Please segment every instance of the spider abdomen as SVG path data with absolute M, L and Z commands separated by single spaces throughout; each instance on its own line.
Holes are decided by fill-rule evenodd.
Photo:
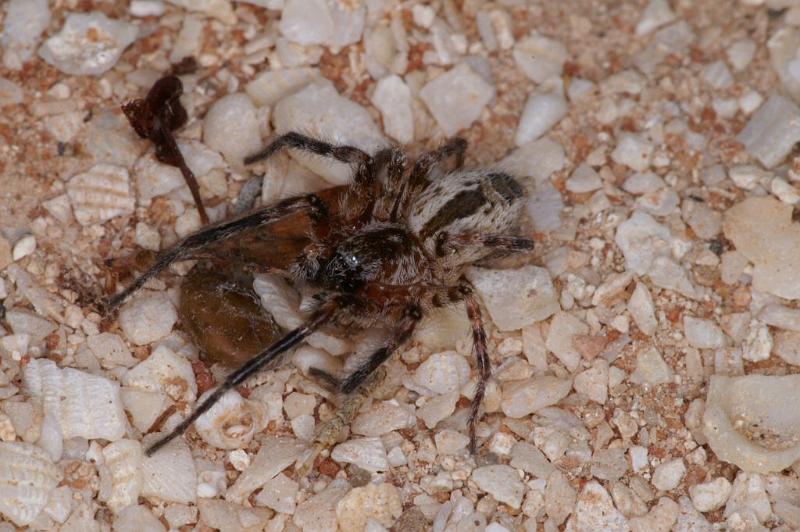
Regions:
M 497 170 L 485 169 L 450 173 L 431 183 L 415 200 L 411 207 L 408 223 L 410 230 L 416 234 L 429 254 L 437 255 L 437 242 L 442 233 L 452 235 L 475 234 L 499 234 L 507 232 L 517 223 L 523 203 L 524 189 L 511 175 Z M 472 247 L 447 257 L 448 266 L 456 266 L 483 258 L 487 252 L 480 248 Z

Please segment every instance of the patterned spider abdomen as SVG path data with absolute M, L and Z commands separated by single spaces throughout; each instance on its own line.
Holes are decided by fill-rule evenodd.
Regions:
M 481 259 L 490 253 L 490 249 L 479 246 L 449 247 L 445 255 L 438 244 L 444 235 L 476 235 L 483 234 L 494 235 L 506 233 L 513 228 L 519 218 L 525 193 L 523 187 L 509 174 L 491 168 L 449 173 L 433 182 L 414 199 L 408 220 L 408 226 L 418 237 L 428 253 L 439 257 L 440 263 L 445 268 L 453 268 Z

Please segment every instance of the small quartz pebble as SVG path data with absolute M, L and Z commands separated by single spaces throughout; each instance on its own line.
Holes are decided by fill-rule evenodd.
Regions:
M 591 192 L 598 189 L 602 186 L 602 180 L 596 171 L 588 164 L 582 162 L 566 182 L 566 187 L 568 191 L 576 193 L 584 193 Z
M 641 332 L 651 337 L 655 332 L 658 324 L 655 314 L 655 308 L 651 294 L 645 285 L 641 283 L 637 283 L 636 287 L 630 297 L 627 308 Z
M 623 133 L 620 137 L 616 146 L 611 155 L 612 159 L 616 162 L 641 172 L 649 168 L 654 148 L 651 142 L 639 135 L 631 133 Z
M 22 87 L 18 84 L 5 78 L 0 77 L 0 107 L 19 104 L 23 101 L 24 96 Z
M 260 135 L 260 127 L 256 113 L 256 109 L 249 97 L 243 93 L 236 93 L 225 96 L 214 103 L 206 114 L 203 123 L 203 140 L 209 147 L 222 153 L 228 163 L 235 166 L 243 163 L 244 158 L 257 152 L 262 146 Z
M 651 386 L 668 383 L 672 381 L 673 372 L 669 365 L 665 362 L 660 353 L 654 346 L 643 350 L 637 355 L 636 364 L 636 368 L 631 377 L 631 382 Z
M 420 407 L 417 412 L 418 416 L 425 424 L 429 428 L 433 428 L 441 421 L 449 417 L 454 412 L 456 403 L 459 397 L 459 392 L 452 392 L 433 397 Z
M 718 60 L 708 65 L 703 69 L 702 76 L 705 81 L 712 87 L 716 89 L 723 89 L 733 85 L 733 77 L 730 71 L 724 61 Z
M 354 464 L 368 471 L 385 471 L 389 469 L 389 465 L 383 444 L 379 438 L 359 438 L 357 439 L 352 439 L 336 446 L 331 453 L 331 458 L 338 462 Z
M 520 40 L 514 45 L 513 56 L 518 68 L 527 76 L 536 83 L 541 83 L 552 77 L 560 77 L 563 67 L 569 56 L 567 49 L 562 43 L 533 31 L 532 34 Z
M 562 94 L 534 92 L 529 97 L 522 112 L 515 137 L 516 146 L 521 146 L 542 136 L 562 119 L 569 109 L 567 103 Z
M 415 426 L 416 422 L 416 417 L 411 409 L 407 407 L 391 401 L 374 404 L 372 408 L 367 412 L 360 414 L 353 422 L 351 428 L 353 433 L 365 436 L 381 436 L 395 430 L 407 429 Z
M 603 358 L 598 358 L 593 363 L 592 367 L 576 375 L 574 381 L 574 387 L 576 391 L 585 395 L 591 400 L 599 404 L 605 404 L 608 396 L 608 364 Z
M 271 106 L 287 95 L 298 91 L 321 76 L 316 68 L 303 67 L 301 68 L 288 68 L 277 70 L 267 69 L 259 74 L 245 86 L 245 91 L 257 106 Z
M 565 530 L 569 532 L 584 532 L 604 530 L 629 530 L 627 521 L 623 514 L 615 508 L 611 497 L 602 485 L 593 479 L 584 485 L 577 499 L 574 510 L 566 526 Z
M 749 65 L 753 58 L 757 49 L 757 43 L 750 38 L 746 37 L 736 41 L 729 46 L 726 51 L 726 55 L 729 62 L 735 71 L 742 71 Z
M 587 335 L 590 327 L 570 313 L 564 312 L 558 312 L 551 322 L 549 331 L 546 342 L 546 347 L 571 371 L 575 371 L 580 363 L 581 355 L 574 346 L 573 340 L 574 336 Z
M 144 291 L 137 295 L 121 307 L 119 314 L 119 324 L 128 339 L 136 345 L 144 345 L 160 339 L 168 334 L 177 320 L 177 312 L 165 292 L 150 292 Z
M 159 0 L 131 0 L 129 7 L 129 11 L 132 16 L 138 17 L 161 16 L 166 10 L 164 3 Z
M 385 132 L 401 144 L 410 144 L 414 138 L 414 126 L 411 102 L 411 91 L 402 79 L 398 76 L 393 74 L 382 79 L 377 83 L 371 99 L 373 103 L 381 113 Z
M 39 50 L 39 54 L 45 61 L 66 74 L 77 75 L 100 75 L 113 67 L 125 49 L 137 38 L 138 27 L 129 23 L 109 18 L 104 14 L 96 11 L 88 13 L 69 13 L 63 26 L 60 31 L 46 40 Z
M 297 497 L 299 489 L 299 484 L 282 473 L 265 483 L 255 499 L 255 503 L 260 506 L 264 506 L 281 513 L 290 514 L 294 512 L 297 502 Z
M 446 429 L 437 432 L 434 437 L 437 452 L 442 455 L 447 455 L 456 454 L 465 449 L 469 441 L 469 437 L 456 431 Z
M 473 267 L 468 270 L 467 276 L 474 285 L 496 326 L 503 331 L 516 330 L 547 318 L 561 309 L 548 270 L 531 265 L 514 270 L 495 270 Z
M 768 99 L 751 118 L 744 129 L 737 137 L 751 155 L 755 156 L 766 168 L 772 168 L 780 164 L 791 151 L 793 147 L 800 139 L 800 108 L 794 103 L 782 95 L 772 95 Z
M 0 46 L 3 50 L 3 65 L 10 70 L 20 70 L 23 66 L 32 56 L 42 34 L 47 28 L 51 19 L 51 13 L 48 0 L 9 0 L 5 5 L 5 15 L 3 29 L 0 33 Z
M 506 504 L 513 508 L 520 508 L 525 488 L 518 475 L 515 469 L 506 465 L 490 465 L 474 469 L 471 476 L 472 481 L 482 490 L 490 494 L 498 501 Z
M 379 484 L 370 483 L 363 487 L 357 487 L 353 489 L 336 504 L 336 512 L 339 526 L 341 530 L 369 530 L 368 520 L 373 520 L 387 529 L 391 527 L 403 511 L 402 499 L 399 490 L 391 483 L 383 482 Z
M 443 394 L 457 391 L 468 381 L 470 374 L 469 364 L 464 357 L 455 352 L 445 352 L 429 356 L 414 372 L 414 381 L 419 385 L 437 394 Z
M 669 4 L 668 0 L 651 0 L 643 12 L 641 17 L 637 23 L 635 31 L 636 35 L 641 37 L 650 33 L 656 29 L 675 20 L 676 16 Z
M 420 91 L 420 97 L 446 136 L 453 136 L 459 131 L 468 127 L 479 117 L 483 109 L 495 96 L 495 88 L 479 75 L 466 63 L 462 63 L 427 83 Z
M 508 416 L 514 418 L 521 418 L 548 406 L 554 405 L 567 396 L 572 386 L 572 381 L 568 379 L 561 379 L 550 376 L 542 376 L 522 381 L 511 381 L 503 387 L 502 411 Z
M 713 511 L 721 507 L 727 501 L 732 489 L 731 483 L 724 477 L 719 477 L 711 481 L 694 485 L 689 487 L 689 493 L 694 507 L 701 512 L 708 512 Z
M 625 258 L 626 268 L 640 275 L 647 273 L 657 256 L 668 252 L 673 239 L 668 228 L 657 222 L 649 214 L 636 210 L 629 219 L 619 225 L 616 232 L 615 241 L 620 248 Z
M 684 316 L 683 322 L 685 335 L 689 344 L 693 347 L 704 349 L 711 349 L 723 347 L 725 340 L 724 333 L 712 320 L 700 319 L 689 316 Z
M 18 240 L 13 247 L 12 256 L 13 261 L 18 261 L 30 255 L 35 251 L 37 244 L 36 239 L 34 235 L 26 235 Z
M 652 484 L 658 489 L 664 491 L 668 491 L 676 488 L 687 471 L 682 459 L 678 458 L 663 463 L 656 467 L 652 479 Z

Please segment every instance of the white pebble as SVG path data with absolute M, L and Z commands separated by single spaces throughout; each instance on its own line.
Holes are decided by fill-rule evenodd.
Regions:
M 542 136 L 561 120 L 566 114 L 568 110 L 567 102 L 560 93 L 550 93 L 534 92 L 529 97 L 522 112 L 515 136 L 515 142 L 517 146 L 521 146 Z
M 419 4 L 412 6 L 412 16 L 415 24 L 423 28 L 429 28 L 433 22 L 436 15 L 434 10 L 430 6 Z
M 749 65 L 753 58 L 757 49 L 757 43 L 748 37 L 745 37 L 736 41 L 727 48 L 726 53 L 729 64 L 730 63 L 734 70 L 738 72 L 743 70 Z
M 438 432 L 434 435 L 434 439 L 437 451 L 440 455 L 450 455 L 459 453 L 461 450 L 465 449 L 469 441 L 469 437 L 454 430 L 445 429 Z
M 652 478 L 652 482 L 653 486 L 662 491 L 669 491 L 676 488 L 687 471 L 682 459 L 677 458 L 663 463 L 655 468 Z
M 689 487 L 689 492 L 694 508 L 701 512 L 708 512 L 713 511 L 721 507 L 727 501 L 732 489 L 731 483 L 724 477 L 719 477 L 714 480 L 694 485 Z
M 514 270 L 495 270 L 473 267 L 467 272 L 467 276 L 474 285 L 495 324 L 500 330 L 507 331 L 519 329 L 548 318 L 560 309 L 557 296 L 549 273 L 546 269 L 533 266 L 527 266 Z
M 352 463 L 360 467 L 369 471 L 385 471 L 389 469 L 388 459 L 382 442 L 380 438 L 375 437 L 371 438 L 364 438 L 352 439 L 336 446 L 331 453 L 331 458 L 336 461 L 342 463 Z
M 214 103 L 205 116 L 203 123 L 203 141 L 209 147 L 222 153 L 230 165 L 237 166 L 243 164 L 243 159 L 259 150 L 262 146 L 260 135 L 260 125 L 257 118 L 256 109 L 249 97 L 243 93 L 236 93 L 225 96 Z
M 716 89 L 721 89 L 729 87 L 733 84 L 733 77 L 730 71 L 724 61 L 718 60 L 707 65 L 702 72 L 702 78 L 712 87 Z
M 655 316 L 655 308 L 651 294 L 645 285 L 638 282 L 628 302 L 628 311 L 631 315 L 640 331 L 648 336 L 652 336 L 656 330 L 658 322 Z
M 684 326 L 684 333 L 689 344 L 693 347 L 704 349 L 713 349 L 722 347 L 725 342 L 725 337 L 723 332 L 712 320 L 700 319 L 689 316 L 684 316 L 683 322 Z
M 23 66 L 32 56 L 42 34 L 47 28 L 51 19 L 51 13 L 48 0 L 11 0 L 6 3 L 5 10 L 5 17 L 3 29 L 0 33 L 0 46 L 3 50 L 3 65 L 7 68 L 13 70 L 20 70 Z
M 17 261 L 25 257 L 31 255 L 35 250 L 37 246 L 37 242 L 34 235 L 26 235 L 19 239 L 14 245 L 12 253 L 12 260 Z
M 776 167 L 786 158 L 800 139 L 800 108 L 790 100 L 783 96 L 774 93 L 752 116 L 746 126 L 736 138 L 744 144 L 747 151 L 768 168 Z
M 374 404 L 370 410 L 361 414 L 353 421 L 351 429 L 353 433 L 371 437 L 384 435 L 392 431 L 411 428 L 415 426 L 416 422 L 416 416 L 414 415 L 413 408 L 406 405 L 401 405 L 393 401 L 387 401 Z
M 488 493 L 498 501 L 506 504 L 513 508 L 520 508 L 525 489 L 525 485 L 522 483 L 516 470 L 509 466 L 505 465 L 490 465 L 474 469 L 471 476 L 472 481 L 477 485 L 479 489 Z
M 503 399 L 501 405 L 503 413 L 512 418 L 521 418 L 548 406 L 552 406 L 568 395 L 572 387 L 572 381 L 551 376 L 542 376 L 520 381 L 511 381 L 503 387 Z
M 550 78 L 560 77 L 563 70 L 563 66 L 569 56 L 566 47 L 560 42 L 542 35 L 534 31 L 530 36 L 524 38 L 517 42 L 513 50 L 513 56 L 518 68 L 528 77 L 536 83 L 542 83 Z
M 601 405 L 605 404 L 608 397 L 608 372 L 609 368 L 606 360 L 598 357 L 593 363 L 592 367 L 576 375 L 574 381 L 574 387 L 576 391 L 585 395 L 591 400 Z
M 672 10 L 667 0 L 651 0 L 645 9 L 636 27 L 635 34 L 640 37 L 648 34 L 660 27 L 674 20 L 676 16 Z
M 250 464 L 250 458 L 246 451 L 242 449 L 237 449 L 229 452 L 228 458 L 232 466 L 238 471 L 244 471 Z
M 584 485 L 575 505 L 574 512 L 567 523 L 566 530 L 582 531 L 619 530 L 630 530 L 627 521 L 623 514 L 615 508 L 611 497 L 603 486 L 594 479 Z M 548 480 L 548 489 L 550 488 Z
M 109 18 L 101 12 L 91 12 L 89 13 L 69 13 L 61 30 L 46 40 L 39 50 L 39 54 L 45 61 L 66 74 L 77 75 L 100 75 L 113 67 L 123 52 L 138 36 L 138 27 L 129 23 Z
M 651 346 L 650 348 L 644 349 L 637 355 L 637 361 L 636 368 L 630 379 L 632 383 L 654 386 L 671 382 L 672 378 L 673 372 L 669 365 L 665 362 L 660 353 L 656 348 Z
M 485 107 L 495 97 L 495 88 L 479 75 L 466 63 L 462 63 L 429 82 L 420 91 L 420 97 L 446 136 L 453 136 L 459 131 L 468 127 L 478 118 Z
M 161 16 L 166 10 L 164 3 L 159 0 L 131 0 L 129 7 L 129 11 L 132 16 L 139 17 Z
M 371 100 L 381 113 L 386 134 L 402 144 L 410 144 L 414 138 L 414 124 L 411 105 L 411 91 L 405 83 L 399 76 L 392 74 L 378 81 L 373 92 Z
M 177 320 L 177 315 L 175 309 L 165 292 L 143 292 L 125 304 L 119 312 L 119 324 L 128 339 L 136 345 L 144 345 L 162 338 L 168 334 Z
M 639 135 L 631 133 L 623 133 L 620 137 L 614 150 L 611 155 L 612 159 L 619 164 L 625 165 L 635 170 L 642 172 L 650 167 L 652 155 L 654 148 L 651 142 Z
M 770 183 L 770 191 L 781 201 L 788 204 L 793 205 L 800 201 L 800 194 L 796 188 L 784 179 L 779 177 L 774 177 Z
M 565 184 L 568 191 L 576 193 L 584 193 L 594 191 L 602 187 L 602 181 L 598 173 L 588 164 L 582 162 L 576 169 L 568 179 Z
M 457 353 L 450 351 L 431 355 L 415 370 L 413 378 L 417 384 L 437 394 L 444 394 L 460 390 L 463 385 L 468 381 L 470 374 L 469 364 L 465 358 Z

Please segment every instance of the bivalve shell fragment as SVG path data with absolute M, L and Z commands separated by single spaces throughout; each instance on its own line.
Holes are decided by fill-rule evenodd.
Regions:
M 72 177 L 66 186 L 68 196 L 72 205 L 74 214 L 79 223 L 84 226 L 104 222 L 120 215 L 132 214 L 135 206 L 135 201 L 131 190 L 128 170 L 122 167 L 108 164 L 98 164 L 87 171 Z
M 107 502 L 108 506 L 116 513 L 128 506 L 137 502 L 143 485 L 142 464 L 143 456 L 141 443 L 137 441 L 128 439 L 122 439 L 106 446 L 103 450 L 104 462 L 111 472 L 112 482 L 111 494 Z
M 30 394 L 42 400 L 45 414 L 52 414 L 60 422 L 62 435 L 65 440 L 77 437 L 115 441 L 123 437 L 127 427 L 127 420 L 124 413 L 118 384 L 108 379 L 70 368 L 59 369 L 53 361 L 46 359 L 34 359 L 25 366 L 23 378 L 25 386 Z
M 0 442 L 0 513 L 20 527 L 29 525 L 47 504 L 51 492 L 61 480 L 61 473 L 46 452 L 31 444 L 16 442 Z

